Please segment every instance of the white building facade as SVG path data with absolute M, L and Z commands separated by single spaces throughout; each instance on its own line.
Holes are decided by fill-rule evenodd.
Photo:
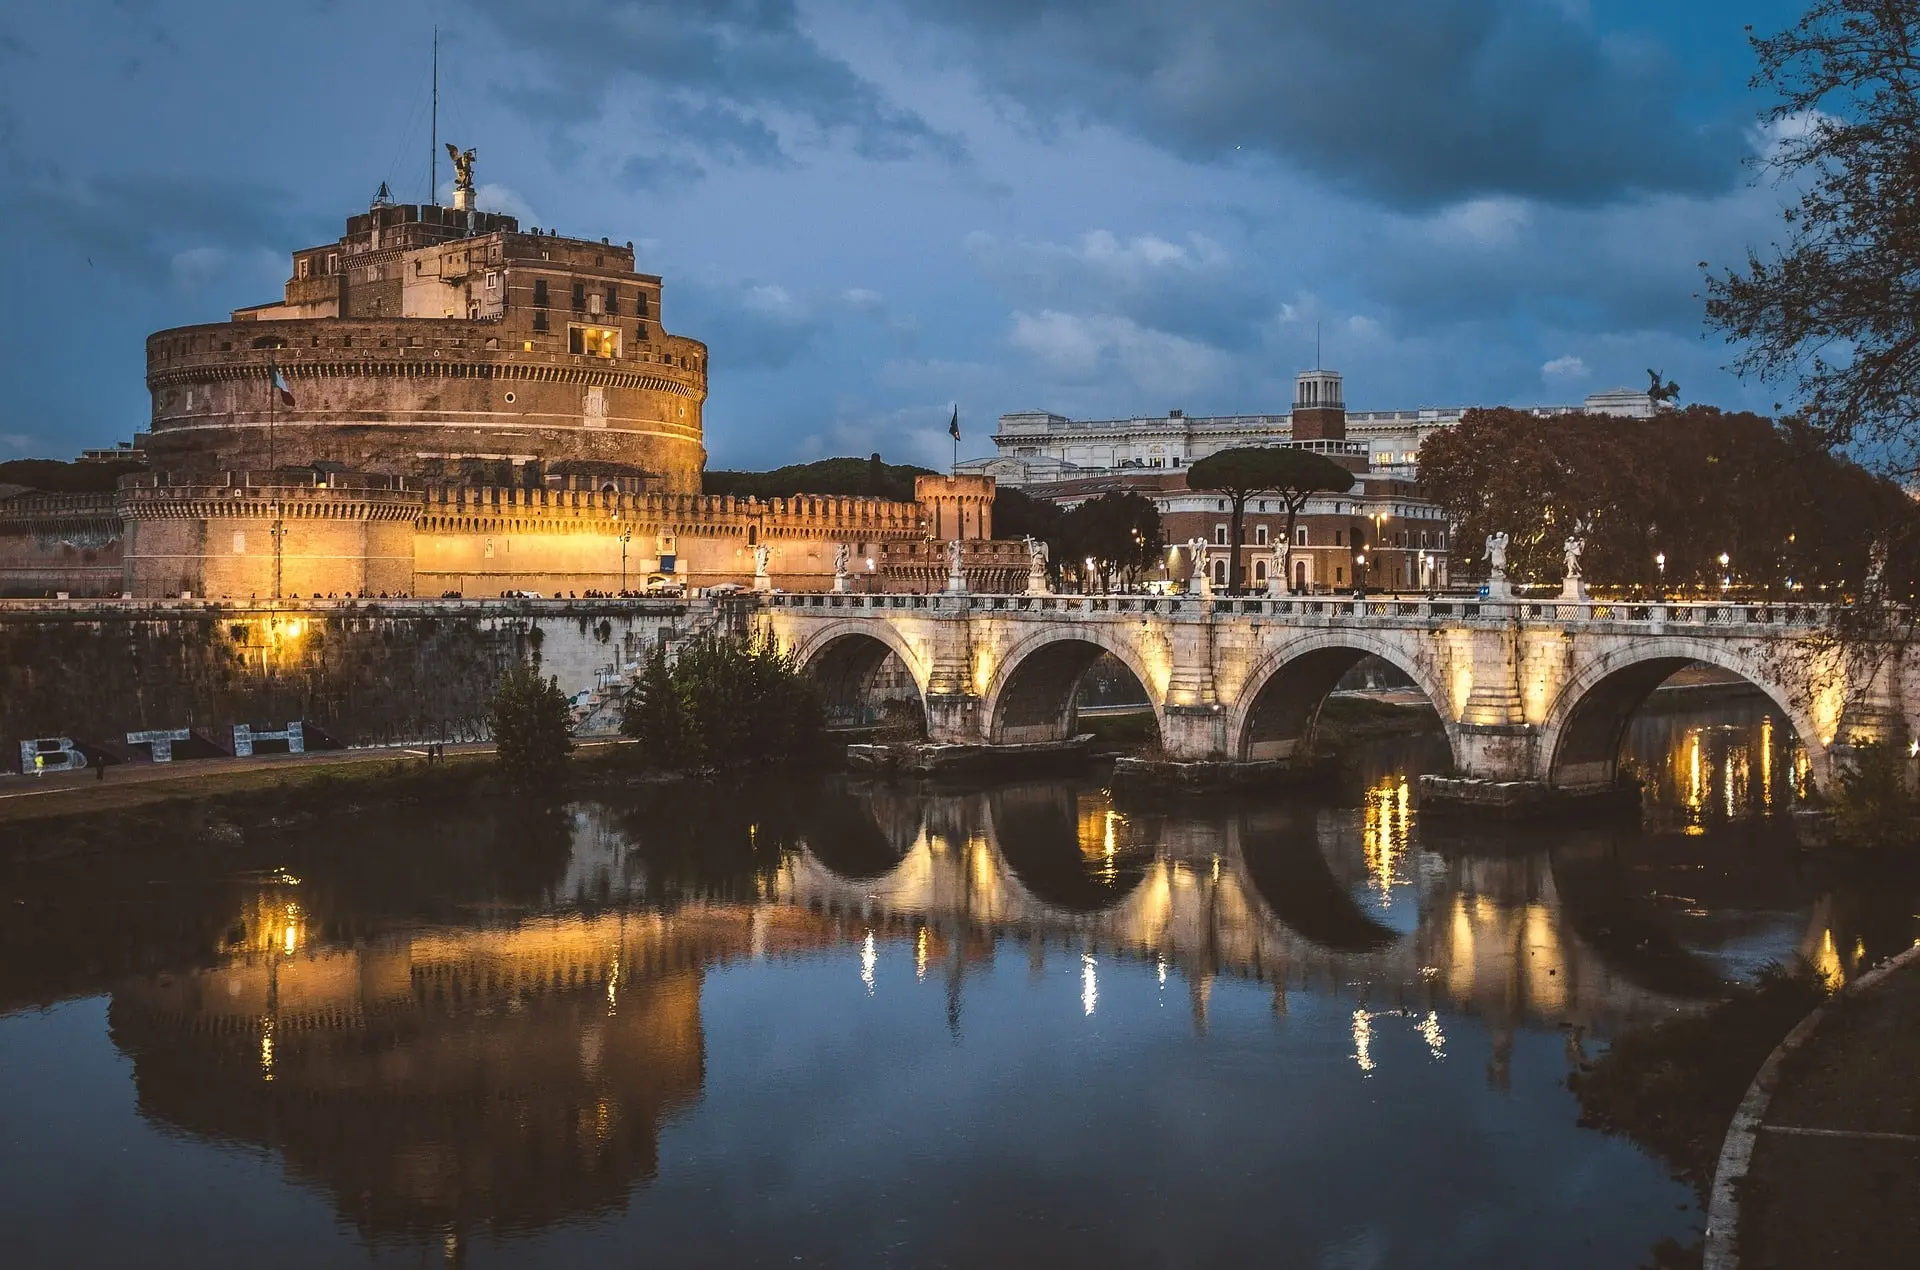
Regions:
M 970 460 L 958 465 L 961 472 L 993 476 L 1001 485 L 1030 486 L 1123 472 L 1182 469 L 1201 458 L 1227 448 L 1287 443 L 1294 439 L 1293 413 L 1190 417 L 1175 409 L 1165 416 L 1081 421 L 1041 410 L 1002 414 L 993 440 L 999 453 L 994 458 Z M 1345 414 L 1346 440 L 1357 449 L 1363 446 L 1371 472 L 1408 479 L 1417 478 L 1417 455 L 1427 436 L 1458 423 L 1469 406 L 1380 411 L 1350 411 Z M 1589 395 L 1581 405 L 1550 405 L 1519 408 L 1540 417 L 1581 414 L 1650 418 L 1658 408 L 1647 393 L 1622 388 Z

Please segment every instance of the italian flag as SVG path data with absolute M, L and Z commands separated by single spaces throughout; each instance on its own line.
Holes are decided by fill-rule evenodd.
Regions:
M 287 380 L 277 366 L 270 364 L 270 376 L 273 389 L 278 392 L 281 401 L 285 406 L 292 407 L 295 403 L 294 395 Z

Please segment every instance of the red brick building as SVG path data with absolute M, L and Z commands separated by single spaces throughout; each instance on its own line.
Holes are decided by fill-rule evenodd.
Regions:
M 1356 483 L 1347 493 L 1314 495 L 1297 516 L 1287 562 L 1296 593 L 1350 592 L 1361 580 L 1370 591 L 1422 591 L 1446 586 L 1449 527 L 1441 508 L 1420 496 L 1417 485 L 1403 476 L 1371 471 L 1367 444 L 1347 440 L 1341 378 L 1337 372 L 1316 369 L 1297 376 L 1292 446 L 1325 454 L 1355 471 Z M 1069 506 L 1110 491 L 1131 490 L 1152 498 L 1160 511 L 1169 548 L 1168 576 L 1181 581 L 1190 576 L 1197 553 L 1219 586 L 1227 582 L 1231 509 L 1226 496 L 1188 488 L 1185 469 L 1148 468 L 1029 486 L 1027 493 Z M 1246 587 L 1266 590 L 1287 525 L 1286 509 L 1279 498 L 1254 496 L 1248 503 L 1243 523 L 1242 571 Z M 1205 544 L 1196 552 L 1188 543 Z

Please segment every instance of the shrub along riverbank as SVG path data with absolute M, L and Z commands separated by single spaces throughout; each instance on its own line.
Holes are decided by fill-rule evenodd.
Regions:
M 1600 1056 L 1571 1073 L 1567 1083 L 1581 1104 L 1581 1125 L 1632 1139 L 1666 1165 L 1677 1179 L 1693 1187 L 1704 1211 L 1726 1131 L 1757 1070 L 1789 1030 L 1825 999 L 1828 987 L 1803 963 L 1792 969 L 1769 966 L 1752 986 L 1738 989 L 1729 999 L 1701 1015 L 1673 1020 L 1623 1034 Z M 1657 1270 L 1674 1270 L 1701 1265 L 1702 1244 L 1683 1246 L 1669 1240 L 1654 1248 L 1651 1265 Z

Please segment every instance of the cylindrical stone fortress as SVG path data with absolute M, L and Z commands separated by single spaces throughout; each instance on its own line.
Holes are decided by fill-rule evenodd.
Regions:
M 696 494 L 704 461 L 702 412 L 707 382 L 706 345 L 662 330 L 659 276 L 635 273 L 632 247 L 519 230 L 512 217 L 461 209 L 376 203 L 337 242 L 295 252 L 284 301 L 235 311 L 229 322 L 161 330 L 148 338 L 148 382 L 152 397 L 151 453 L 156 467 L 176 471 L 332 465 L 396 475 L 516 484 L 548 471 L 641 478 L 648 490 Z

